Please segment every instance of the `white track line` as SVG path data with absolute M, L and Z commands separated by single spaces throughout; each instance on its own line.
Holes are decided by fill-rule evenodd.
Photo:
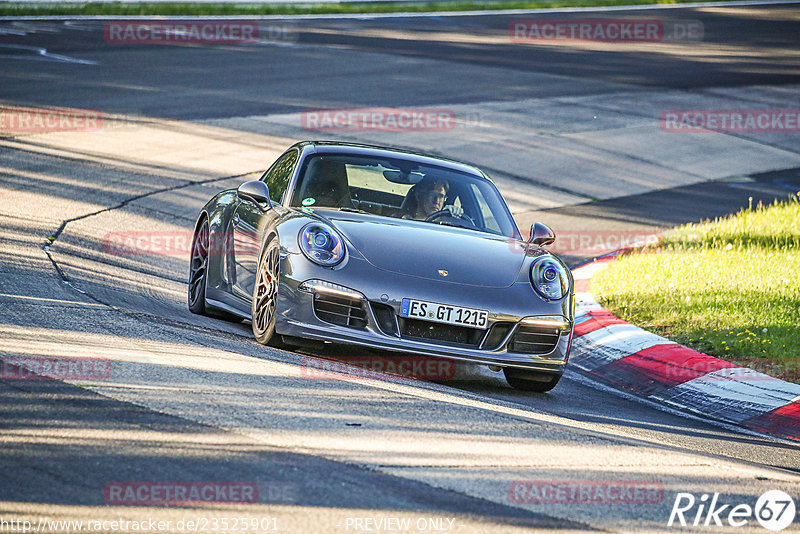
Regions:
M 97 65 L 98 63 L 94 61 L 80 59 L 58 54 L 48 52 L 46 48 L 25 45 L 7 44 L 0 44 L 0 49 L 5 49 L 18 50 L 32 53 L 30 54 L 17 54 L 11 55 L 0 53 L 0 57 L 27 60 L 35 60 L 46 59 L 54 61 L 90 65 Z

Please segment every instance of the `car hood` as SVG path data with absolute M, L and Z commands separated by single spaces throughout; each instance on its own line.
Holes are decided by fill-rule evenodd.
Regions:
M 317 214 L 330 221 L 370 264 L 383 271 L 445 282 L 494 287 L 508 287 L 514 283 L 525 258 L 525 250 L 519 241 L 510 238 L 420 221 L 397 219 L 350 212 L 330 212 L 326 210 Z M 440 270 L 447 273 L 444 277 Z

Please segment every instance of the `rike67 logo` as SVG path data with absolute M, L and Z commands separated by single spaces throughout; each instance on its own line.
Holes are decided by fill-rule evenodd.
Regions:
M 702 494 L 699 498 L 690 493 L 677 493 L 667 525 L 671 527 L 744 527 L 754 519 L 763 527 L 772 531 L 780 531 L 785 529 L 793 523 L 796 517 L 796 507 L 793 498 L 785 492 L 778 490 L 770 490 L 761 495 L 757 500 L 754 507 L 747 503 L 734 504 L 726 503 L 721 500 L 719 493 L 710 494 Z

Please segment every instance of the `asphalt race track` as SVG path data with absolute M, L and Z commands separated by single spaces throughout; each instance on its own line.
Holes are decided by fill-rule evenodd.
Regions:
M 800 134 L 796 131 L 670 132 L 659 117 L 668 110 L 800 110 L 800 4 L 786 4 L 547 14 L 548 20 L 614 18 L 655 20 L 672 29 L 683 23 L 702 30 L 702 38 L 640 42 L 513 42 L 508 25 L 534 14 L 501 15 L 261 19 L 258 43 L 151 44 L 107 42 L 103 20 L 0 20 L 0 228 L 0 358 L 89 358 L 108 371 L 65 381 L 0 378 L 0 532 L 23 532 L 23 520 L 43 532 L 229 532 L 256 524 L 259 532 L 529 532 L 533 531 L 766 532 L 753 517 L 744 527 L 718 526 L 695 506 L 685 517 L 699 526 L 667 526 L 678 492 L 718 497 L 718 503 L 754 505 L 761 494 L 775 488 L 800 498 L 800 452 L 797 445 L 725 427 L 632 399 L 571 371 L 551 393 L 535 395 L 511 390 L 498 371 L 459 365 L 456 375 L 432 381 L 383 376 L 318 379 L 308 372 L 309 358 L 350 354 L 343 348 L 284 351 L 257 345 L 248 325 L 193 315 L 185 308 L 188 242 L 198 209 L 216 192 L 255 176 L 289 145 L 303 138 L 331 138 L 409 147 L 475 163 L 495 178 L 522 229 L 539 220 L 552 226 L 560 237 L 554 249 L 574 265 L 630 239 L 800 192 Z M 358 108 L 445 110 L 455 121 L 449 128 L 345 131 L 308 129 L 310 112 Z M 133 506 L 113 500 L 113 488 L 132 483 L 237 485 L 257 488 L 255 499 L 211 498 L 199 503 L 164 506 L 154 494 Z M 94 132 L 83 127 L 11 131 L 9 115 L 46 107 L 78 109 L 103 122 Z M 523 488 L 582 484 L 605 493 L 603 498 L 532 500 Z M 140 236 L 151 248 L 132 255 L 113 248 L 118 235 Z M 623 502 L 611 497 L 621 486 L 652 489 Z M 800 532 L 797 521 L 783 532 Z

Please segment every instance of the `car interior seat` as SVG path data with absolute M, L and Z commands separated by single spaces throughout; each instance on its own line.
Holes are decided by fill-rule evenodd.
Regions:
M 300 198 L 305 206 L 305 199 L 314 199 L 313 203 L 307 205 L 312 206 L 337 207 L 353 207 L 347 176 L 346 168 L 343 162 L 321 156 L 313 159 L 310 163 L 302 186 Z

